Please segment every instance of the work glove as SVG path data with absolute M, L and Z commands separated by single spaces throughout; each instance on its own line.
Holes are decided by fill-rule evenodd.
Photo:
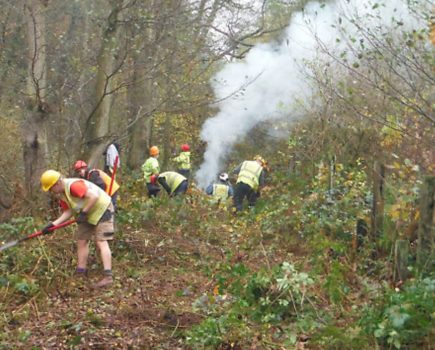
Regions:
M 54 224 L 51 222 L 49 222 L 46 226 L 42 228 L 41 232 L 45 235 L 45 234 L 49 234 L 53 232 L 49 230 L 53 227 L 54 227 Z
M 76 222 L 79 224 L 86 223 L 87 221 L 87 212 L 83 211 L 81 211 L 76 219 Z

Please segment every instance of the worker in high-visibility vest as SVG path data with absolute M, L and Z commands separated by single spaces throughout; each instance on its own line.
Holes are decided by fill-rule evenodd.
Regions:
M 177 172 L 184 176 L 188 179 L 190 175 L 191 165 L 190 157 L 191 155 L 190 150 L 190 146 L 187 144 L 182 144 L 181 147 L 181 151 L 179 155 L 177 157 L 173 158 L 173 161 L 177 163 Z
M 232 186 L 229 182 L 229 177 L 227 173 L 221 173 L 219 176 L 219 181 L 211 184 L 206 188 L 206 192 L 207 194 L 212 196 L 214 202 L 218 202 L 222 203 L 226 201 L 229 197 L 232 197 L 234 192 Z
M 157 176 L 152 176 L 151 181 L 155 183 L 158 182 L 166 191 L 171 197 L 186 193 L 188 187 L 188 183 L 187 178 L 180 174 L 172 171 L 168 171 L 160 174 Z
M 144 163 L 141 168 L 143 172 L 143 174 L 148 192 L 149 197 L 156 197 L 159 191 L 160 191 L 160 187 L 156 184 L 151 181 L 151 176 L 158 176 L 160 169 L 158 160 L 159 154 L 159 148 L 156 146 L 152 146 L 149 150 L 150 157 Z
M 257 155 L 253 160 L 248 160 L 241 163 L 233 172 L 234 174 L 238 174 L 237 182 L 234 188 L 234 192 L 233 201 L 236 211 L 241 211 L 243 208 L 243 201 L 246 196 L 248 201 L 249 207 L 254 207 L 257 200 L 260 195 L 260 188 L 265 185 L 265 180 L 267 164 L 265 160 L 261 156 Z
M 75 275 L 81 277 L 87 277 L 87 264 L 89 252 L 89 241 L 93 240 L 99 250 L 103 267 L 103 279 L 93 286 L 98 288 L 107 286 L 113 283 L 111 250 L 108 241 L 113 240 L 114 232 L 114 220 L 113 222 L 114 210 L 110 196 L 103 190 L 93 183 L 84 179 L 74 178 L 65 178 L 57 170 L 47 170 L 42 174 L 40 179 L 42 190 L 53 194 L 60 197 L 61 206 L 64 211 L 58 218 L 50 222 L 41 230 L 43 234 L 48 234 L 51 232 L 50 228 L 61 224 L 73 216 L 76 216 L 77 230 L 76 234 L 77 244 L 77 264 Z
M 113 205 L 116 211 L 117 206 L 117 202 L 118 192 L 120 186 L 116 180 L 111 178 L 108 174 L 101 170 L 96 168 L 90 169 L 86 163 L 82 160 L 77 160 L 74 165 L 74 170 L 79 177 L 90 181 L 98 186 L 111 196 Z M 109 193 L 110 187 L 112 184 L 111 193 Z

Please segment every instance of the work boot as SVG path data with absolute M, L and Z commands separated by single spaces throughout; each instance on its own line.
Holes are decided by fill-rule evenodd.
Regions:
M 71 281 L 72 285 L 80 289 L 82 289 L 87 282 L 88 274 L 88 273 L 87 269 L 83 268 L 76 268 L 76 269 L 73 274 L 73 280 Z
M 94 288 L 103 288 L 113 283 L 113 277 L 111 276 L 105 276 L 104 278 L 95 284 L 94 283 Z
M 76 268 L 76 269 L 73 276 L 76 278 L 81 279 L 87 278 L 88 274 L 88 273 L 87 269 L 81 268 Z

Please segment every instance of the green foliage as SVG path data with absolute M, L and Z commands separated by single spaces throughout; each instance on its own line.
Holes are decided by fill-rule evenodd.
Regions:
M 435 278 L 426 278 L 422 280 L 412 280 L 405 284 L 402 290 L 394 289 L 387 289 L 385 294 L 383 295 L 371 305 L 369 305 L 364 309 L 362 317 L 359 322 L 362 329 L 362 333 L 368 336 L 374 336 L 379 344 L 391 347 L 398 349 L 411 347 L 416 348 L 430 342 L 431 332 L 433 332 L 433 319 L 435 311 Z
M 21 246 L 17 246 L 7 249 L 2 252 L 2 259 L 0 262 L 0 273 L 6 280 L 12 272 L 17 272 L 17 274 L 21 274 L 27 271 L 31 271 L 37 258 L 41 253 L 40 248 L 36 248 L 32 250 L 28 254 L 20 248 L 24 246 L 27 242 Z M 9 222 L 0 224 L 0 229 L 3 233 L 4 241 L 5 242 L 22 238 L 30 234 L 35 231 L 33 218 L 29 217 L 23 217 L 21 218 L 14 218 Z M 26 290 L 23 286 L 22 291 Z M 12 278 L 15 278 L 12 273 Z
M 18 337 L 21 342 L 24 342 L 31 336 L 32 332 L 28 330 L 25 330 L 21 331 Z
M 33 217 L 16 217 L 18 218 L 13 218 L 9 221 L 4 223 L 0 223 L 1 240 L 5 242 L 8 240 L 13 240 L 18 238 L 22 238 L 25 234 L 29 234 L 33 232 L 35 223 Z
M 309 80 L 320 88 L 307 115 L 314 121 L 293 124 L 295 131 L 283 147 L 266 136 L 255 137 L 236 147 L 252 157 L 254 149 L 271 154 L 268 158 L 273 170 L 255 208 L 234 218 L 228 212 L 209 205 L 198 190 L 183 198 L 168 198 L 163 191 L 157 199 L 146 199 L 144 181 L 126 177 L 128 152 L 146 147 L 142 134 L 136 144 L 131 132 L 122 173 L 122 198 L 116 220 L 118 232 L 112 248 L 116 282 L 110 291 L 94 293 L 66 277 L 76 261 L 74 241 L 63 232 L 41 237 L 2 252 L 0 263 L 1 326 L 0 349 L 30 348 L 33 340 L 58 336 L 60 347 L 103 346 L 114 348 L 137 347 L 135 339 L 149 334 L 155 347 L 159 337 L 173 338 L 174 328 L 162 327 L 160 308 L 172 306 L 178 315 L 186 316 L 186 302 L 193 301 L 194 316 L 201 312 L 204 321 L 186 331 L 186 344 L 192 348 L 229 349 L 242 342 L 241 348 L 295 349 L 302 333 L 308 335 L 311 349 L 429 348 L 434 311 L 434 279 L 411 280 L 398 292 L 379 283 L 388 279 L 389 260 L 381 255 L 375 261 L 367 244 L 360 252 L 352 248 L 356 219 L 367 219 L 371 203 L 369 166 L 374 158 L 386 161 L 387 171 L 384 233 L 378 242 L 369 242 L 388 251 L 397 236 L 403 237 L 411 222 L 419 218 L 416 212 L 420 171 L 434 172 L 430 148 L 433 138 L 431 75 L 434 59 L 433 50 L 427 50 L 427 28 L 405 33 L 403 23 L 395 19 L 397 31 L 361 26 L 357 16 L 340 13 L 337 28 L 348 22 L 360 27 L 358 36 L 351 30 L 336 40 L 347 46 L 329 56 L 327 68 L 317 60 Z M 124 9 L 129 39 L 118 58 L 113 83 L 122 88 L 113 90 L 110 130 L 119 135 L 148 119 L 153 142 L 162 146 L 162 162 L 180 143 L 189 142 L 194 150 L 193 165 L 199 165 L 205 144 L 199 142 L 199 128 L 211 111 L 201 106 L 212 100 L 207 87 L 214 58 L 201 48 L 208 33 L 195 24 L 213 22 L 209 14 L 244 8 L 226 1 L 217 11 L 178 11 L 184 15 L 172 16 L 177 9 L 170 1 L 155 8 L 146 2 L 132 2 Z M 75 1 L 46 8 L 52 19 L 48 23 L 46 41 L 52 92 L 47 98 L 59 113 L 47 116 L 50 121 L 47 147 L 52 164 L 66 168 L 84 143 L 82 130 L 88 110 L 93 110 L 91 99 L 83 106 L 83 96 L 91 96 L 96 84 L 75 84 L 90 81 L 97 71 L 94 47 L 100 46 L 108 8 L 97 2 Z M 5 46 L 0 62 L 6 88 L 2 104 L 2 184 L 11 199 L 22 172 L 15 155 L 22 154 L 19 122 L 23 114 L 14 92 L 20 91 L 28 62 L 22 51 L 25 41 L 21 12 L 9 1 L 3 17 Z M 279 37 L 281 32 L 269 29 L 286 25 L 295 8 L 303 6 L 307 1 L 273 1 L 265 2 L 261 25 L 267 37 Z M 25 216 L 0 225 L 1 241 L 14 240 L 34 231 L 34 220 Z M 176 59 L 163 61 L 144 34 L 158 31 L 164 47 L 177 49 L 167 53 Z M 122 345 L 110 343 L 109 329 L 115 325 L 132 332 Z M 145 88 L 149 113 L 136 104 L 136 92 Z M 146 73 L 148 84 L 118 84 Z M 240 27 L 252 33 L 250 23 L 234 22 L 236 38 Z M 174 329 L 189 327 L 197 318 L 185 318 Z M 416 10 L 415 14 L 429 20 L 431 13 Z M 172 293 L 178 300 L 171 300 L 170 287 L 183 292 Z M 340 72 L 331 64 L 334 59 L 340 62 Z M 382 3 L 373 3 L 372 10 L 382 9 Z M 119 317 L 131 308 L 129 319 Z M 280 112 L 286 112 L 286 103 L 279 104 Z M 174 97 L 162 105 L 162 96 Z M 183 347 L 179 338 L 176 345 L 161 348 Z M 258 35 L 247 43 L 264 40 Z M 332 173 L 330 161 L 338 158 Z M 90 37 L 80 29 L 89 27 Z M 230 162 L 239 160 L 235 151 Z M 81 85 L 80 89 L 60 88 Z M 261 344 L 245 344 L 253 339 Z M 90 262 L 91 269 L 100 262 Z
M 326 277 L 323 286 L 332 303 L 337 304 L 341 303 L 343 296 L 349 293 L 350 289 L 347 284 L 344 275 L 344 273 L 346 270 L 345 266 L 337 261 L 332 261 L 329 268 L 329 272 Z
M 223 342 L 226 337 L 226 333 L 240 325 L 240 320 L 231 313 L 228 313 L 216 318 L 208 318 L 202 322 L 198 326 L 194 326 L 186 335 L 186 343 L 196 348 L 203 347 L 210 349 L 214 349 Z
M 266 198 L 262 212 L 256 212 L 256 221 L 260 223 L 262 233 L 269 234 L 276 236 L 281 236 L 290 240 L 290 236 L 300 233 L 301 226 L 300 221 L 297 215 L 298 209 L 302 206 L 303 202 L 302 196 L 296 195 L 291 195 L 291 193 L 303 193 L 303 189 L 308 184 L 304 180 L 296 176 L 289 176 L 284 173 L 277 173 L 273 180 L 273 185 L 277 186 L 281 190 L 268 195 L 273 197 L 273 201 Z
M 320 345 L 322 349 L 337 350 L 371 349 L 374 348 L 371 342 L 367 337 L 361 336 L 359 327 L 346 327 L 345 331 L 343 330 L 343 326 L 341 323 L 339 326 L 335 325 L 331 322 L 331 323 L 319 330 L 319 331 L 313 338 L 313 342 Z
M 90 324 L 91 324 L 95 327 L 101 327 L 105 325 L 106 323 L 106 321 L 100 316 L 95 313 L 91 310 L 88 310 L 86 314 L 86 318 Z
M 248 334 L 252 334 L 256 331 L 252 327 L 253 323 L 267 330 L 273 325 L 283 325 L 282 322 L 293 323 L 297 330 L 302 331 L 308 329 L 312 330 L 319 326 L 316 320 L 309 315 L 314 315 L 312 303 L 307 303 L 311 296 L 310 287 L 314 282 L 306 272 L 298 272 L 294 265 L 287 262 L 274 266 L 271 270 L 260 269 L 260 271 L 252 273 L 242 264 L 224 264 L 220 266 L 219 272 L 216 276 L 217 286 L 217 294 L 209 297 L 202 297 L 194 303 L 194 307 L 206 310 L 210 313 L 209 317 L 186 333 L 189 345 L 218 345 L 224 342 L 233 342 L 246 339 Z M 295 328 L 280 334 L 281 341 L 294 343 L 295 335 Z
M 145 223 L 151 221 L 155 218 L 155 209 L 156 205 L 155 201 L 151 199 L 147 200 L 143 197 L 138 197 L 134 195 L 124 202 L 122 206 L 117 212 L 116 218 L 119 223 L 130 227 L 137 228 L 141 227 Z M 123 208 L 128 207 L 128 210 Z
M 7 277 L 7 285 L 11 288 L 12 288 L 16 291 L 18 295 L 23 295 L 27 297 L 29 297 L 35 295 L 39 291 L 39 287 L 35 280 L 13 274 L 12 274 L 8 276 Z
M 311 237 L 312 247 L 321 242 L 321 246 L 314 249 L 320 253 L 334 245 L 334 252 L 346 253 L 346 247 L 350 248 L 356 224 L 357 218 L 366 218 L 370 210 L 371 197 L 367 181 L 367 176 L 360 160 L 356 165 L 345 168 L 342 164 L 335 164 L 334 185 L 331 189 L 328 174 L 328 169 L 322 162 L 318 166 L 318 173 L 311 183 L 306 185 L 304 189 L 300 191 L 298 195 L 289 197 L 288 193 L 276 194 L 273 203 L 269 203 L 261 215 L 261 221 L 262 231 L 266 233 L 272 232 L 276 234 L 297 235 L 304 237 Z M 330 238 L 326 241 L 321 239 L 319 233 Z M 291 181 L 288 189 L 293 191 Z

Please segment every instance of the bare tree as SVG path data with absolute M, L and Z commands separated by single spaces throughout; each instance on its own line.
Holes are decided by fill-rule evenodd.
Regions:
M 321 67 L 317 64 L 313 64 L 312 71 L 320 93 L 336 110 L 340 109 L 342 114 L 364 122 L 366 127 L 371 124 L 375 129 L 384 133 L 397 132 L 397 143 L 401 148 L 401 153 L 407 153 L 423 167 L 427 167 L 435 161 L 435 155 L 432 150 L 435 143 L 433 130 L 435 123 L 432 108 L 434 100 L 431 90 L 435 83 L 432 68 L 427 37 L 429 28 L 425 26 L 418 30 L 407 30 L 402 20 L 392 18 L 389 26 L 364 26 L 356 14 L 348 14 L 342 13 L 336 26 L 340 31 L 341 50 L 335 50 L 319 40 L 319 46 L 326 55 L 325 65 Z M 422 4 L 414 9 L 414 15 L 424 18 L 428 17 L 428 9 Z M 342 25 L 345 21 L 349 24 L 346 28 Z M 372 16 L 377 16 L 374 7 Z
M 27 20 L 28 60 L 27 92 L 23 123 L 23 152 L 26 184 L 26 188 L 28 196 L 32 197 L 36 194 L 35 190 L 39 184 L 39 177 L 46 166 L 46 162 L 48 157 L 48 152 L 45 126 L 50 109 L 46 101 L 47 77 L 46 46 L 45 19 L 45 10 L 47 5 L 47 1 L 35 0 L 29 0 L 25 5 Z
M 120 63 L 116 63 L 116 54 L 119 54 L 118 34 L 121 12 L 125 9 L 126 1 L 122 1 L 110 0 L 111 10 L 102 36 L 101 45 L 97 59 L 97 70 L 96 83 L 95 106 L 86 121 L 85 133 L 85 154 L 89 159 L 90 164 L 95 164 L 102 153 L 106 144 L 109 131 L 110 112 L 114 90 L 113 81 L 115 75 L 126 61 L 122 60 Z

